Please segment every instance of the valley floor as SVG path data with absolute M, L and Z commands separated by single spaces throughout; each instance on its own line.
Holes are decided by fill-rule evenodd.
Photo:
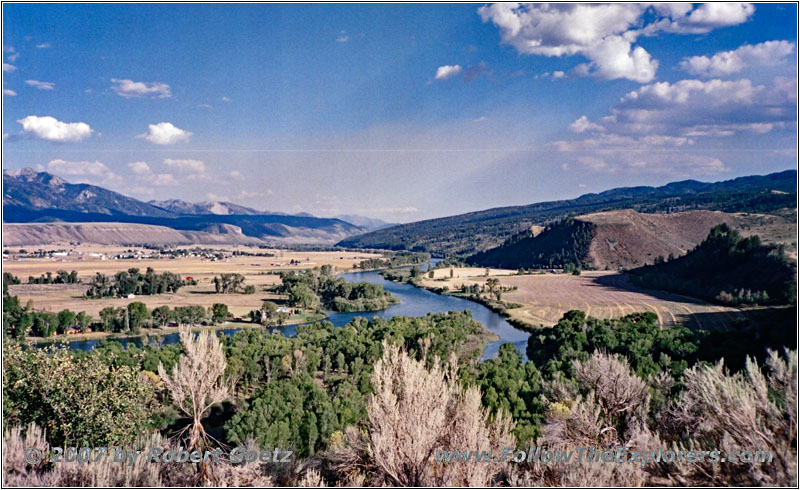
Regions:
M 678 324 L 709 330 L 723 329 L 742 314 L 740 309 L 716 305 L 692 298 L 658 291 L 643 290 L 630 284 L 626 275 L 615 272 L 597 271 L 585 271 L 579 276 L 568 274 L 554 274 L 549 272 L 519 275 L 511 271 L 490 270 L 490 276 L 499 279 L 500 288 L 512 289 L 502 293 L 502 302 L 507 303 L 516 303 L 523 306 L 508 309 L 511 318 L 533 326 L 553 326 L 568 310 L 580 310 L 591 316 L 599 318 L 614 318 L 637 312 L 649 311 L 656 314 L 662 327 L 666 328 Z M 474 284 L 485 285 L 487 279 L 484 268 L 455 268 L 452 279 L 448 268 L 435 270 L 433 279 L 424 276 L 420 284 L 427 288 L 441 288 L 445 286 L 452 292 Z

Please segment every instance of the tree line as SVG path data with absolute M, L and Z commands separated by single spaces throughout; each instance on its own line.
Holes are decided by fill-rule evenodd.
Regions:
M 176 292 L 187 283 L 177 274 L 170 272 L 157 273 L 149 266 L 143 274 L 138 268 L 131 268 L 126 271 L 120 271 L 110 277 L 99 272 L 91 279 L 88 289 L 85 294 L 89 298 L 118 297 L 125 297 L 132 294 L 137 295 L 150 295 Z
M 32 300 L 23 306 L 18 297 L 6 295 L 3 298 L 3 335 L 10 338 L 23 339 L 27 336 L 48 337 L 57 334 L 62 335 L 74 330 L 81 332 L 93 331 L 119 333 L 138 333 L 141 328 L 153 328 L 174 325 L 214 325 L 227 321 L 232 315 L 225 304 L 215 303 L 208 308 L 198 305 L 177 306 L 172 309 L 165 305 L 150 309 L 142 302 L 134 301 L 123 307 L 106 307 L 99 311 L 99 318 L 94 318 L 83 311 L 77 313 L 65 308 L 57 313 L 34 310 Z

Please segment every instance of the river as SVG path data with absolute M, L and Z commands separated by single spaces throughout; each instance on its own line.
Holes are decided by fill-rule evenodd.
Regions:
M 406 316 L 411 317 L 424 316 L 428 313 L 445 313 L 449 311 L 470 311 L 474 319 L 499 336 L 499 340 L 488 344 L 484 352 L 483 359 L 490 358 L 496 355 L 501 344 L 509 342 L 514 344 L 524 358 L 529 334 L 514 327 L 501 316 L 482 305 L 465 299 L 435 293 L 403 283 L 397 283 L 384 279 L 377 271 L 353 272 L 341 274 L 346 280 L 353 282 L 367 282 L 381 285 L 401 302 L 378 312 L 342 313 L 329 311 L 327 321 L 340 328 L 358 316 L 389 318 L 397 316 Z M 71 349 L 90 350 L 99 342 L 95 339 L 68 342 Z M 296 325 L 289 325 L 278 328 L 270 328 L 270 331 L 279 331 L 288 337 L 295 334 Z M 114 339 L 126 346 L 129 342 L 140 347 L 144 338 L 134 338 Z M 162 344 L 178 343 L 178 333 L 161 336 Z M 240 329 L 218 330 L 225 335 L 231 335 Z M 437 263 L 435 258 L 432 262 Z

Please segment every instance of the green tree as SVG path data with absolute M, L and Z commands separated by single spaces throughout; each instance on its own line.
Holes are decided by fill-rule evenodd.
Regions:
M 127 307 L 129 330 L 135 331 L 146 325 L 147 320 L 150 318 L 150 314 L 146 306 L 143 302 L 130 302 Z
M 164 305 L 152 309 L 151 316 L 154 326 L 167 326 L 172 319 L 173 315 L 169 307 Z
M 58 323 L 57 332 L 60 334 L 64 334 L 71 328 L 75 325 L 76 314 L 66 308 L 58 313 Z
M 211 320 L 214 324 L 218 324 L 228 320 L 231 315 L 228 310 L 228 306 L 224 304 L 220 303 L 214 303 L 210 309 L 210 314 Z
M 23 349 L 19 344 L 5 343 L 3 350 L 4 373 L 3 380 L 3 416 L 5 424 L 22 425 L 34 422 L 48 430 L 47 434 L 50 444 L 62 446 L 106 446 L 132 443 L 148 426 L 149 417 L 155 407 L 154 385 L 141 377 L 138 368 L 109 366 L 99 355 L 74 356 L 66 348 L 50 352 L 40 349 Z

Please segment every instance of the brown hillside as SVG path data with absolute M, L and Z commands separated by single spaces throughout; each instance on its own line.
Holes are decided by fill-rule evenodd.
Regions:
M 715 211 L 693 211 L 670 214 L 643 214 L 629 209 L 583 215 L 575 219 L 594 224 L 594 237 L 590 245 L 587 260 L 596 269 L 632 268 L 651 263 L 659 256 L 667 257 L 671 254 L 676 257 L 684 254 L 705 238 L 712 227 L 724 223 L 739 230 L 744 235 L 758 234 L 766 243 L 787 243 L 790 237 L 796 236 L 796 222 L 777 216 L 738 213 L 734 214 Z
M 19 246 L 77 242 L 110 245 L 138 244 L 163 245 L 212 244 L 244 244 L 261 243 L 258 239 L 242 235 L 239 228 L 228 225 L 226 230 L 215 230 L 211 233 L 207 232 L 181 231 L 162 226 L 124 223 L 27 223 L 23 224 L 3 224 L 3 246 Z

